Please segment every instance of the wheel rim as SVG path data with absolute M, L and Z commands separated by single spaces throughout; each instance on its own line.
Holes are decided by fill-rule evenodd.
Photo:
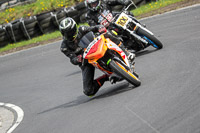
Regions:
M 139 80 L 136 76 L 131 73 L 131 72 L 124 68 L 125 67 L 120 64 L 121 63 L 116 62 L 116 64 L 126 72 L 132 77 L 137 80 Z
M 147 40 L 150 44 L 152 44 L 153 47 L 158 48 L 159 48 L 153 41 L 149 39 L 145 36 L 143 38 Z

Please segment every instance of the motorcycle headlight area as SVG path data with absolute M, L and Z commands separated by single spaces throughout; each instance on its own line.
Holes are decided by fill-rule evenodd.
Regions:
M 132 31 L 135 30 L 136 24 L 132 22 L 129 22 L 126 27 L 128 29 Z

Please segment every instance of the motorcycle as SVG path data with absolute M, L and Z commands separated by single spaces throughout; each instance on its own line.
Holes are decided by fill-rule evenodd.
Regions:
M 101 34 L 96 37 L 95 36 L 93 32 L 90 32 L 88 33 L 82 37 L 79 43 L 79 46 L 84 49 L 82 66 L 83 65 L 86 63 L 92 64 L 94 67 L 100 70 L 108 75 L 114 74 L 121 78 L 126 80 L 133 85 L 137 87 L 138 86 L 140 86 L 141 82 L 138 77 L 138 75 L 134 72 L 133 67 L 129 62 L 127 57 L 121 48 L 113 42 L 108 38 L 105 38 L 104 35 L 106 33 Z
M 129 15 L 127 11 L 130 6 L 134 4 L 132 1 L 132 3 L 122 10 L 121 12 L 114 15 L 110 12 L 106 12 L 108 13 L 106 14 L 101 13 L 101 17 L 105 18 L 100 20 L 103 20 L 99 23 L 104 26 L 108 29 L 114 34 L 121 37 L 127 49 L 132 50 L 139 51 L 144 49 L 150 46 L 152 46 L 157 49 L 161 49 L 163 48 L 163 44 L 155 37 L 153 33 L 146 28 L 146 26 L 142 25 L 136 18 L 130 15 Z

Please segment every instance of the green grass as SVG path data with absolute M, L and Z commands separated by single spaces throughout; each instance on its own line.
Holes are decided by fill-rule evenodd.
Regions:
M 37 37 L 31 40 L 19 42 L 17 43 L 9 44 L 6 46 L 2 48 L 0 48 L 0 52 L 6 51 L 14 48 L 23 46 L 35 43 L 40 43 L 38 42 L 46 41 L 50 39 L 61 37 L 61 33 L 60 35 L 59 31 L 56 31 L 56 32 L 40 36 L 41 37 Z M 136 17 L 142 14 L 144 14 L 150 11 L 152 11 L 166 6 L 177 2 L 183 1 L 185 0 L 161 0 L 157 2 L 152 2 L 146 5 L 144 5 L 140 7 L 136 8 L 138 9 L 132 10 L 132 11 Z M 39 8 L 42 8 L 40 7 L 39 6 L 37 11 L 35 11 L 36 13 L 39 12 Z M 27 5 L 25 6 L 30 6 L 30 7 L 34 5 Z M 51 0 L 51 1 L 55 1 L 56 0 Z M 17 8 L 19 7 L 16 7 L 17 11 L 18 10 Z M 39 0 L 37 1 L 41 1 L 43 0 Z M 82 25 L 81 23 L 80 25 Z M 58 1 L 60 0 L 57 0 Z
M 43 12 L 55 10 L 62 7 L 67 7 L 71 5 L 74 5 L 74 3 L 79 2 L 84 0 L 37 0 L 34 3 L 20 6 L 18 6 L 11 8 L 5 10 L 0 12 L 0 24 L 3 24 L 8 23 L 17 19 L 21 18 L 21 17 L 25 18 L 30 16 L 34 16 L 35 15 Z
M 6 46 L 2 48 L 0 48 L 0 52 L 7 51 L 11 49 L 24 46 L 40 42 L 49 40 L 55 38 L 61 37 L 61 33 L 58 31 L 54 32 L 49 34 L 47 34 L 34 38 L 33 39 L 20 42 L 16 43 L 9 44 Z
M 160 0 L 156 2 L 152 2 L 148 4 L 140 6 L 140 7 L 134 10 L 132 10 L 133 13 L 136 17 L 143 14 L 147 13 L 151 11 L 156 10 L 162 7 L 164 7 L 168 5 L 182 1 L 185 1 L 183 0 Z

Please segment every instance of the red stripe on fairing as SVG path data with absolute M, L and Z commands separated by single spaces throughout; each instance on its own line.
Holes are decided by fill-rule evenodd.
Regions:
M 119 52 L 123 59 L 125 59 L 126 56 L 125 55 L 123 51 L 121 50 L 116 49 L 118 48 L 113 48 L 115 51 Z

